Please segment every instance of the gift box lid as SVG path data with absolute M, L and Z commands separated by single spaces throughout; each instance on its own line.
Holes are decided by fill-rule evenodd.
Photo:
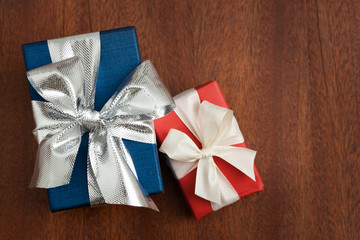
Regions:
M 140 54 L 137 39 L 135 27 L 126 27 L 124 28 L 115 29 L 100 32 L 101 47 L 100 62 L 95 97 L 95 110 L 100 110 L 106 102 L 119 87 L 124 84 L 124 80 L 141 62 Z M 87 174 L 86 167 L 88 134 L 84 134 L 74 167 L 69 185 L 48 189 L 49 204 L 51 211 L 56 211 L 88 205 L 90 205 L 87 186 Z M 133 159 L 138 178 L 140 183 L 148 193 L 162 193 L 163 189 L 156 145 L 136 142 L 124 139 L 125 146 Z M 51 59 L 47 41 L 26 44 L 22 46 L 26 70 L 28 71 L 47 64 L 51 64 Z M 30 95 L 32 100 L 44 101 L 44 99 L 30 86 Z

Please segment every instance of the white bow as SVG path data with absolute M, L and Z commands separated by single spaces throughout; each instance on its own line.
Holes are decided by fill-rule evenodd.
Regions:
M 171 129 L 160 147 L 160 151 L 167 154 L 173 160 L 185 163 L 194 163 L 191 168 L 185 171 L 189 172 L 197 166 L 195 192 L 196 195 L 217 204 L 221 204 L 221 188 L 218 177 L 221 172 L 214 162 L 213 156 L 219 157 L 227 162 L 242 172 L 255 181 L 254 166 L 254 162 L 256 151 L 245 148 L 230 146 L 243 142 L 243 138 L 233 115 L 233 111 L 213 104 L 206 101 L 200 102 L 195 100 L 196 97 L 185 100 L 183 97 L 180 104 L 178 98 L 174 98 L 177 105 L 175 110 L 177 114 L 202 145 L 202 149 L 199 149 L 189 136 L 179 130 Z

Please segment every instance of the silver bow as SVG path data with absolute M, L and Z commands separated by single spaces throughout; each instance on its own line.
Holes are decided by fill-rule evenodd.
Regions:
M 146 143 L 156 143 L 153 127 L 153 120 L 167 114 L 173 110 L 174 106 L 173 100 L 162 83 L 156 71 L 150 61 L 143 62 L 133 73 L 128 76 L 128 84 L 124 87 L 118 89 L 99 112 L 93 110 L 94 96 L 94 90 L 89 88 L 80 58 L 74 57 L 35 69 L 27 73 L 28 79 L 36 91 L 48 102 L 38 101 L 32 101 L 34 115 L 36 126 L 34 133 L 39 144 L 39 149 L 31 186 L 42 188 L 50 188 L 68 184 L 70 180 L 74 164 L 83 134 L 89 131 L 88 154 L 88 169 L 89 197 L 98 203 L 104 202 L 108 203 L 147 207 L 157 209 L 155 205 L 139 183 L 131 157 L 124 145 L 122 139 L 126 139 Z

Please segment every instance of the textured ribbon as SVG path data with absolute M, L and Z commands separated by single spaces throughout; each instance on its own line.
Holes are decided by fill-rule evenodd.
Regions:
M 239 170 L 255 181 L 254 165 L 255 151 L 245 148 L 230 146 L 232 145 L 244 142 L 244 140 L 232 111 L 226 108 L 220 107 L 206 101 L 200 102 L 198 95 L 195 89 L 191 89 L 178 95 L 174 98 L 176 105 L 175 112 L 202 145 L 202 149 L 199 149 L 189 136 L 179 130 L 171 129 L 160 147 L 160 151 L 165 153 L 171 158 L 172 166 L 176 168 L 176 174 L 180 178 L 188 173 L 197 167 L 195 190 L 196 195 L 210 201 L 216 205 L 221 205 L 229 201 L 234 201 L 234 199 L 226 199 L 224 191 L 231 191 L 230 195 L 236 193 L 214 162 L 213 156 L 219 157 Z
M 89 132 L 88 153 L 88 166 L 89 192 L 91 204 L 104 202 L 108 203 L 147 207 L 157 210 L 156 206 L 138 182 L 135 169 L 130 155 L 126 149 L 122 139 L 152 144 L 156 143 L 153 127 L 153 120 L 163 116 L 172 111 L 174 107 L 172 99 L 150 61 L 143 62 L 125 81 L 126 85 L 119 88 L 100 111 L 93 110 L 97 72 L 88 66 L 98 66 L 98 56 L 89 59 L 90 54 L 85 54 L 85 58 L 90 64 L 84 63 L 82 56 L 70 58 L 26 72 L 32 87 L 48 102 L 38 101 L 32 101 L 34 116 L 36 124 L 34 134 L 39 144 L 38 154 L 34 172 L 31 183 L 31 187 L 50 188 L 65 185 L 69 183 L 82 136 L 85 132 Z M 88 38 L 84 40 L 89 43 Z M 94 43 L 90 41 L 90 45 Z

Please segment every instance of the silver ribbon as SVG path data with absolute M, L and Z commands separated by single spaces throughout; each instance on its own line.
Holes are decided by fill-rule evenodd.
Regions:
M 53 62 L 63 58 L 72 57 L 65 60 L 53 63 L 27 72 L 28 79 L 34 88 L 47 102 L 39 101 L 32 101 L 33 110 L 36 126 L 34 133 L 39 145 L 38 155 L 31 183 L 31 187 L 50 188 L 65 185 L 69 183 L 82 136 L 85 132 L 89 132 L 88 153 L 88 176 L 89 196 L 92 205 L 100 203 L 120 204 L 158 209 L 154 203 L 139 183 L 137 177 L 133 162 L 122 140 L 123 139 L 152 144 L 156 143 L 153 125 L 153 120 L 169 113 L 174 109 L 174 103 L 150 61 L 143 62 L 133 73 L 128 76 L 128 84 L 124 87 L 118 89 L 99 112 L 94 110 L 95 89 L 97 76 L 100 46 L 93 47 L 97 40 L 89 33 L 81 37 L 60 39 L 66 43 L 59 47 L 58 58 L 52 56 Z M 78 54 L 79 48 L 84 54 Z

